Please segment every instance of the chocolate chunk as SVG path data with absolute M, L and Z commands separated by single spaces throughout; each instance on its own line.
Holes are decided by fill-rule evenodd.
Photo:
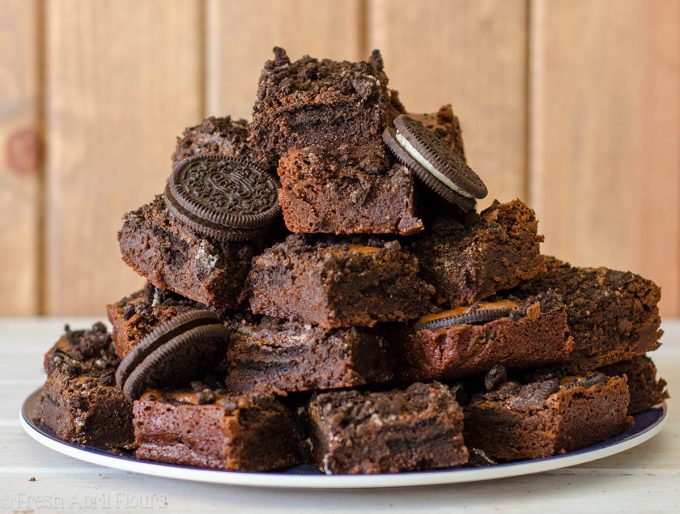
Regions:
M 497 388 L 501 384 L 507 381 L 507 371 L 505 367 L 500 364 L 496 364 L 492 369 L 488 371 L 484 379 L 484 386 L 487 391 L 491 391 Z

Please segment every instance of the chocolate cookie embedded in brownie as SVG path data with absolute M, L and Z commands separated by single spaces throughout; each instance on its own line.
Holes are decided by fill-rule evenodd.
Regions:
M 218 241 L 207 236 L 202 236 L 182 225 L 168 211 L 163 198 L 160 194 L 150 203 L 125 215 L 123 225 L 118 235 L 123 260 L 138 273 L 158 288 L 170 290 L 197 302 L 218 307 L 233 308 L 238 307 L 238 297 L 250 267 L 250 260 L 262 246 L 262 242 L 233 241 Z
M 168 391 L 148 390 L 134 404 L 134 432 L 137 446 L 136 457 L 140 459 L 182 465 L 233 471 L 263 471 L 292 466 L 301 462 L 301 435 L 291 413 L 271 395 L 254 394 L 244 395 L 231 395 L 221 391 L 198 387 L 193 389 Z
M 463 218 L 444 211 L 434 218 L 425 232 L 412 240 L 408 248 L 419 258 L 423 277 L 436 288 L 437 300 L 450 306 L 470 305 L 504 290 L 512 288 L 524 281 L 534 278 L 546 269 L 539 247 L 544 238 L 537 234 L 537 221 L 534 211 L 518 199 L 502 204 L 496 201 L 478 215 L 474 213 Z
M 254 313 L 315 324 L 327 329 L 357 326 L 372 326 L 379 322 L 412 320 L 427 312 L 433 288 L 418 276 L 418 260 L 396 241 L 385 242 L 375 241 L 360 245 L 336 242 L 314 241 L 303 236 L 294 235 L 266 250 L 254 260 L 245 293 L 250 293 L 250 307 Z
M 468 452 L 463 440 L 463 411 L 448 387 L 438 383 L 430 384 L 416 383 L 404 390 L 395 390 L 383 392 L 342 391 L 319 394 L 310 401 L 309 410 L 314 459 L 319 469 L 328 474 L 393 473 L 410 470 L 424 470 L 460 466 L 468 462 Z
M 207 117 L 198 125 L 186 128 L 181 137 L 177 137 L 177 145 L 172 157 L 173 167 L 179 162 L 189 157 L 198 156 L 216 155 L 221 156 L 250 158 L 250 151 L 247 143 L 248 133 L 248 124 L 246 120 L 240 119 L 236 120 L 228 116 L 225 117 Z
M 396 373 L 405 381 L 457 380 L 485 373 L 499 363 L 509 369 L 523 369 L 567 361 L 573 348 L 573 341 L 568 332 L 566 309 L 560 298 L 552 290 L 537 296 L 517 301 L 505 299 L 481 303 L 425 316 L 419 320 L 412 327 L 390 331 L 390 339 L 399 362 Z
M 604 367 L 599 370 L 608 376 L 626 376 L 630 395 L 629 414 L 639 413 L 661 403 L 670 397 L 666 388 L 667 382 L 662 378 L 657 377 L 657 369 L 652 359 L 647 356 L 639 356 L 632 359 L 614 364 Z
M 44 357 L 44 367 L 47 377 L 40 400 L 39 421 L 53 431 L 60 439 L 84 445 L 88 444 L 111 448 L 129 447 L 133 442 L 132 407 L 115 384 L 115 373 L 119 360 L 114 351 L 110 335 L 102 323 L 97 323 L 89 330 L 72 331 L 67 325 L 65 333 Z
M 378 51 L 374 51 L 367 61 L 357 62 L 320 60 L 307 56 L 292 62 L 282 48 L 274 48 L 274 59 L 266 62 L 260 78 L 256 102 L 253 108 L 253 117 L 250 127 L 250 143 L 258 158 L 275 165 L 277 160 L 292 148 L 302 148 L 314 145 L 334 149 L 344 144 L 355 146 L 379 142 L 391 111 L 391 105 L 382 58 Z
M 468 445 L 482 450 L 493 459 L 502 461 L 541 458 L 586 447 L 614 436 L 632 426 L 632 419 L 627 414 L 629 395 L 625 377 L 608 378 L 602 372 L 584 376 L 545 380 L 522 385 L 516 382 L 506 382 L 493 391 L 475 395 L 465 409 L 465 440 Z
M 415 114 L 409 113 L 409 116 L 421 122 L 424 126 L 432 131 L 444 141 L 449 148 L 465 160 L 465 155 L 461 125 L 458 117 L 453 112 L 451 104 L 443 105 L 436 113 Z
M 397 165 L 391 166 L 382 142 L 360 146 L 343 145 L 337 148 L 325 149 L 319 147 L 293 148 L 279 160 L 278 171 L 281 183 L 279 198 L 287 228 L 296 233 L 372 234 L 392 234 L 409 235 L 423 230 L 423 222 L 415 214 L 415 186 L 412 174 L 405 166 Z
M 631 272 L 616 271 L 602 267 L 596 268 L 573 267 L 554 258 L 546 257 L 544 261 L 548 271 L 516 289 L 512 294 L 523 295 L 533 295 L 551 288 L 562 296 L 566 306 L 569 326 L 574 340 L 574 352 L 570 361 L 570 369 L 575 372 L 594 369 L 638 356 L 658 348 L 661 334 L 659 313 L 657 305 L 660 299 L 660 289 L 655 283 Z
M 235 319 L 227 323 L 230 338 L 226 359 L 226 389 L 233 393 L 261 392 L 279 393 L 344 388 L 388 381 L 392 378 L 392 369 L 389 352 L 384 339 L 371 329 L 354 328 L 327 330 L 304 323 L 289 321 L 281 321 L 266 317 L 261 320 Z

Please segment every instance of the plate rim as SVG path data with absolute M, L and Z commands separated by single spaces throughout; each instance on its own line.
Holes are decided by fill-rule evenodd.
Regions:
M 538 459 L 513 462 L 473 468 L 456 468 L 444 470 L 416 471 L 386 474 L 338 475 L 287 474 L 278 472 L 243 472 L 214 470 L 137 460 L 133 458 L 102 453 L 62 441 L 38 429 L 27 413 L 28 406 L 42 391 L 44 387 L 40 387 L 25 397 L 18 414 L 21 427 L 33 440 L 54 451 L 80 461 L 119 470 L 152 476 L 197 482 L 265 488 L 304 489 L 360 489 L 409 487 L 473 482 L 520 476 L 545 472 L 591 462 L 617 454 L 644 443 L 660 432 L 667 422 L 668 406 L 666 401 L 652 408 L 661 410 L 658 419 L 648 426 L 618 442 L 594 449 L 584 448 L 565 454 Z

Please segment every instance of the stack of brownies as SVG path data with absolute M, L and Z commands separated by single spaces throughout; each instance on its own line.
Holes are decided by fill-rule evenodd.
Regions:
M 310 462 L 326 473 L 380 473 L 441 468 L 543 457 L 584 447 L 621 433 L 633 423 L 631 415 L 660 403 L 668 395 L 647 353 L 660 346 L 659 287 L 636 274 L 601 268 L 578 268 L 541 254 L 535 213 L 519 199 L 475 211 L 476 200 L 485 196 L 487 188 L 465 161 L 460 123 L 449 104 L 433 114 L 408 114 L 389 84 L 379 51 L 364 62 L 337 62 L 306 57 L 294 62 L 278 47 L 262 71 L 251 123 L 226 117 L 207 119 L 179 136 L 171 173 L 163 193 L 125 217 L 118 236 L 123 260 L 149 282 L 144 288 L 108 306 L 112 335 L 101 322 L 84 331 L 67 331 L 45 357 L 46 379 L 39 420 L 63 440 L 134 452 L 139 459 L 228 470 L 264 471 Z

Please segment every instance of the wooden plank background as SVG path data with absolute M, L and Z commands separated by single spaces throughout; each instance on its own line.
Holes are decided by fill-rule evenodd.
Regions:
M 462 120 L 469 160 L 488 183 L 491 198 L 524 198 L 537 210 L 546 239 L 544 250 L 581 265 L 598 264 L 641 272 L 663 285 L 663 314 L 680 316 L 680 0 L 287 0 L 179 0 L 0 0 L 0 305 L 0 314 L 104 314 L 104 305 L 135 289 L 142 280 L 120 262 L 115 234 L 123 213 L 145 202 L 162 189 L 176 135 L 206 115 L 249 116 L 261 67 L 274 45 L 286 47 L 293 58 L 304 54 L 359 60 L 375 47 L 382 49 L 390 81 L 410 111 L 433 111 L 449 101 Z

